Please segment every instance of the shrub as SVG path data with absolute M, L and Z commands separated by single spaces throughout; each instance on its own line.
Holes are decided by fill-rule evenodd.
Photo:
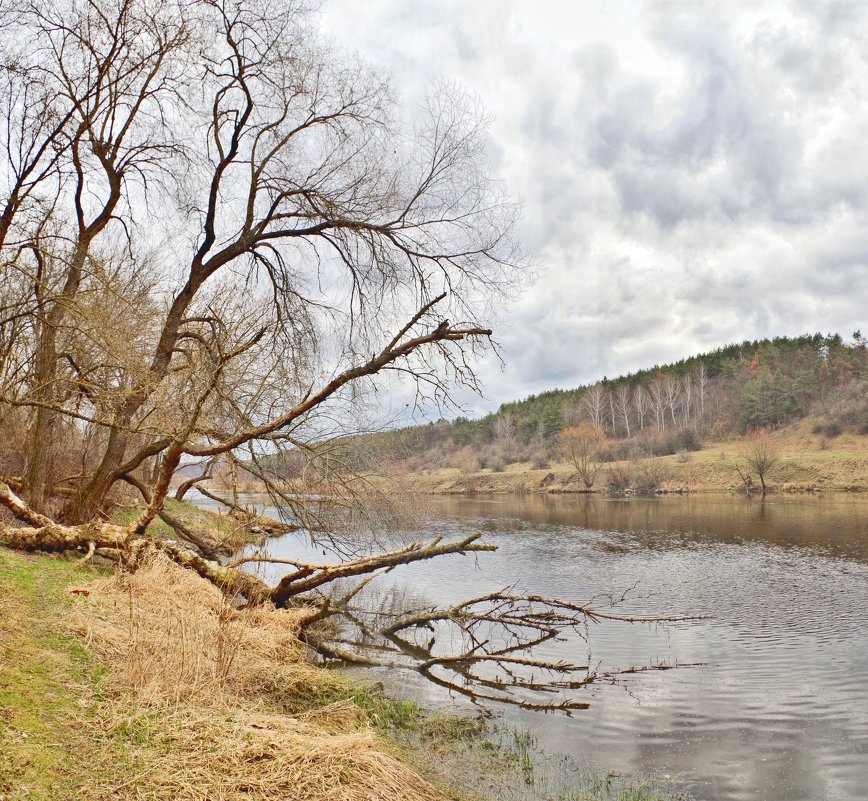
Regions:
M 668 464 L 658 459 L 644 459 L 636 462 L 634 466 L 634 478 L 633 485 L 635 490 L 639 492 L 652 492 L 660 487 L 662 483 L 668 479 L 670 474 L 670 469 Z
M 480 458 L 469 456 L 463 459 L 459 466 L 460 472 L 467 474 L 476 472 L 481 469 L 480 464 Z
M 549 456 L 545 451 L 537 451 L 532 454 L 531 462 L 536 469 L 547 469 L 551 466 Z
M 614 457 L 613 461 L 625 461 L 634 457 L 639 447 L 635 441 L 631 439 L 629 440 L 622 440 L 613 444 L 612 451 Z
M 822 435 L 826 438 L 834 438 L 840 435 L 843 430 L 841 424 L 836 420 L 830 420 L 832 421 L 817 422 L 812 428 L 812 433 Z
M 608 468 L 605 475 L 605 485 L 608 491 L 613 492 L 623 492 L 631 487 L 632 479 L 632 474 L 629 466 L 622 464 L 615 464 Z
M 699 451 L 702 447 L 702 443 L 699 436 L 694 428 L 686 427 L 678 431 L 676 438 L 679 451 Z

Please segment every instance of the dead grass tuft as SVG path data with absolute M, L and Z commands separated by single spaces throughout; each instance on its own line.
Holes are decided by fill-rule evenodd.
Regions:
M 135 573 L 98 581 L 90 586 L 90 595 L 78 602 L 76 626 L 108 663 L 107 690 L 115 701 L 106 703 L 99 724 L 104 736 L 125 738 L 132 779 L 100 796 L 160 799 L 238 801 L 242 799 L 316 801 L 433 801 L 444 796 L 414 773 L 371 731 L 357 705 L 344 701 L 317 709 L 314 699 L 332 695 L 343 683 L 338 676 L 306 662 L 297 635 L 299 612 L 264 609 L 238 611 L 210 584 L 159 556 Z

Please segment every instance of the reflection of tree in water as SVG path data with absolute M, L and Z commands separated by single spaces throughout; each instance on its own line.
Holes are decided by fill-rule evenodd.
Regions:
M 343 581 L 318 599 L 318 611 L 311 616 L 305 640 L 325 658 L 346 665 L 357 665 L 414 671 L 432 683 L 479 704 L 498 702 L 541 711 L 586 709 L 589 704 L 576 693 L 594 684 L 613 682 L 633 673 L 674 668 L 671 664 L 649 664 L 602 671 L 592 663 L 589 650 L 582 664 L 539 656 L 539 647 L 575 634 L 587 644 L 590 626 L 605 620 L 625 623 L 655 622 L 685 618 L 633 616 L 616 610 L 623 597 L 600 597 L 581 604 L 542 596 L 519 594 L 509 587 L 443 607 L 408 588 L 394 586 L 384 593 L 371 586 L 374 573 L 352 586 Z M 309 625 L 326 620 L 340 620 L 338 628 Z

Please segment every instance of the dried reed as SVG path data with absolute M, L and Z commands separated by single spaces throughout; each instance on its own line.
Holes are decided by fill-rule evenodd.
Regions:
M 119 781 L 93 790 L 92 798 L 177 799 L 181 801 L 239 801 L 252 798 L 263 801 L 435 801 L 445 797 L 400 761 L 390 747 L 370 730 L 358 708 L 350 701 L 316 708 L 314 698 L 336 694 L 342 678 L 305 661 L 304 649 L 296 637 L 300 612 L 266 609 L 236 610 L 215 587 L 159 556 L 137 572 L 95 582 L 78 604 L 75 625 L 108 664 L 107 697 L 97 724 L 107 742 L 123 740 L 127 764 Z

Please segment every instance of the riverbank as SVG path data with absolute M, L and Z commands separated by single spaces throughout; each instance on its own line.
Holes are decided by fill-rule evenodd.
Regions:
M 258 515 L 224 514 L 201 508 L 190 502 L 166 498 L 165 508 L 172 520 L 182 528 L 195 533 L 196 545 L 201 545 L 213 553 L 222 556 L 231 556 L 246 545 L 259 543 L 269 536 L 276 536 L 287 532 L 290 528 L 279 521 Z M 148 534 L 156 539 L 175 539 L 182 535 L 158 516 L 148 527 Z M 141 506 L 117 507 L 113 515 L 114 521 L 123 526 L 132 523 L 141 512 Z
M 501 470 L 486 469 L 473 471 L 450 468 L 416 472 L 408 478 L 415 492 L 436 495 L 452 495 L 607 492 L 610 476 L 651 469 L 659 480 L 658 487 L 663 492 L 714 492 L 743 491 L 743 485 L 735 466 L 745 467 L 740 455 L 741 440 L 709 442 L 702 450 L 649 459 L 604 463 L 590 491 L 581 483 L 572 465 L 555 461 L 544 467 L 526 463 L 514 463 Z M 814 434 L 805 423 L 788 428 L 775 436 L 780 446 L 780 459 L 766 478 L 771 490 L 777 492 L 845 491 L 868 491 L 868 435 L 843 434 L 833 439 Z
M 3 551 L 0 559 L 2 582 L 2 732 L 0 742 L 0 798 L 39 799 L 195 798 L 404 799 L 409 786 L 417 798 L 434 801 L 450 797 L 415 773 L 375 730 L 338 675 L 308 664 L 295 637 L 291 612 L 235 612 L 213 586 L 162 559 L 133 575 L 108 576 L 70 561 Z
M 111 799 L 293 799 L 297 801 L 466 801 L 491 798 L 530 799 L 564 797 L 537 793 L 529 740 L 517 735 L 497 747 L 485 733 L 485 723 L 430 713 L 409 702 L 395 701 L 308 661 L 294 631 L 294 612 L 260 609 L 238 612 L 209 583 L 161 558 L 131 576 L 80 564 L 78 560 L 0 550 L 0 800 L 5 801 L 101 801 Z M 575 776 L 568 797 L 584 801 L 618 799 L 625 786 L 635 801 L 657 801 L 665 796 L 652 785 L 626 785 L 617 780 Z

